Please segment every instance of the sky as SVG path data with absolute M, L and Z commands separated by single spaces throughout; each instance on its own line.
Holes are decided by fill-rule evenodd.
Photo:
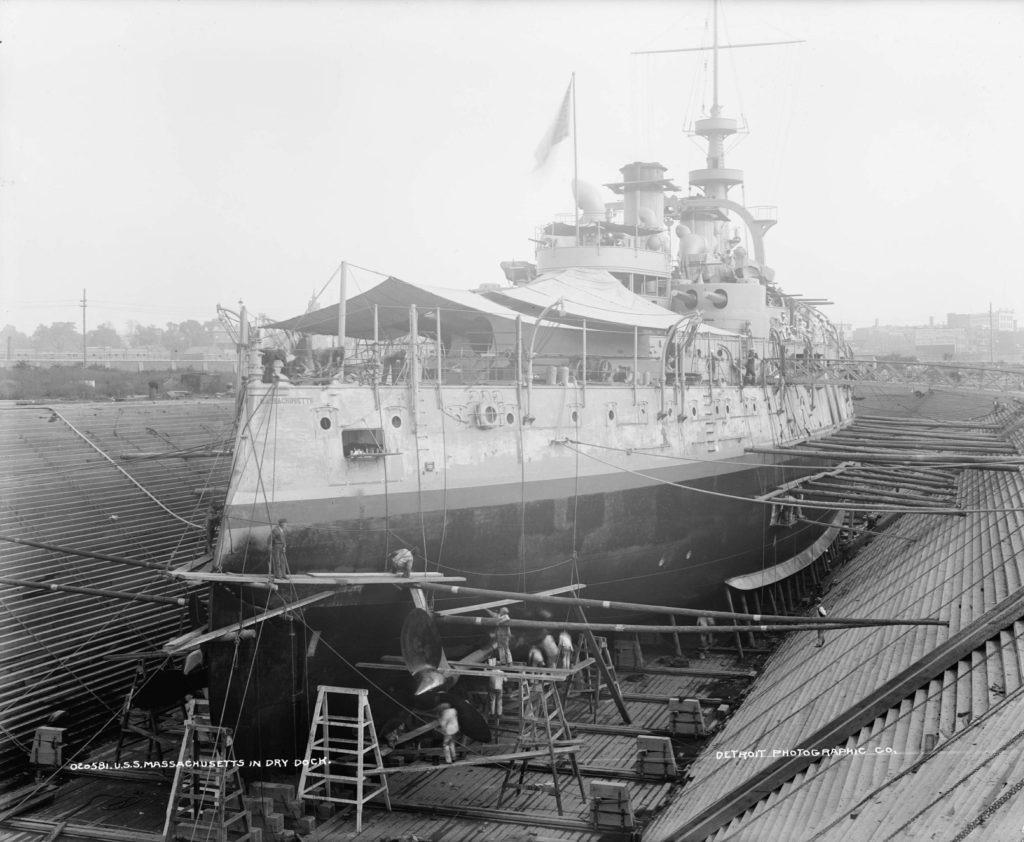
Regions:
M 303 312 L 315 292 L 322 307 L 338 301 L 337 268 L 346 260 L 353 293 L 371 284 L 381 272 L 415 282 L 464 288 L 503 281 L 499 261 L 533 258 L 529 236 L 557 213 L 571 213 L 572 143 L 565 140 L 539 172 L 532 158 L 575 72 L 579 178 L 599 185 L 620 180 L 619 167 L 633 160 L 655 160 L 685 189 L 687 171 L 704 166 L 702 150 L 684 129 L 711 104 L 707 53 L 639 55 L 634 52 L 707 45 L 711 3 L 706 0 L 546 0 L 376 0 L 145 0 L 4 0 L 0 5 L 0 322 L 30 333 L 39 323 L 82 320 L 81 297 L 86 289 L 88 326 L 214 319 L 217 303 L 283 318 Z M 745 193 L 730 196 L 751 205 L 778 205 L 779 223 L 766 237 L 766 257 L 784 291 L 835 301 L 824 312 L 852 325 L 942 323 L 947 313 L 1013 309 L 1024 325 L 1024 271 L 1012 252 L 1024 225 L 1024 96 L 1024 3 L 1007 0 L 722 0 L 721 37 L 726 44 L 802 39 L 802 44 L 722 51 L 720 99 L 725 112 L 750 127 L 727 151 L 727 165 L 746 171 Z

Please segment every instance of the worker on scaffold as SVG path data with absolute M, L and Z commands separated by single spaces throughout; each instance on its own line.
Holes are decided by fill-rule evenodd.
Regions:
M 270 569 L 269 574 L 271 578 L 286 578 L 289 574 L 286 556 L 286 541 L 285 528 L 287 523 L 286 519 L 282 518 L 271 528 L 270 537 Z
M 543 638 L 541 642 L 540 647 L 543 653 L 545 665 L 551 669 L 556 665 L 558 657 L 559 649 L 552 635 L 545 628 Z
M 561 630 L 558 641 L 558 648 L 557 665 L 559 669 L 567 670 L 571 669 L 574 650 L 574 646 L 571 635 L 565 630 Z
M 488 665 L 491 671 L 489 678 L 489 710 L 491 715 L 497 719 L 501 717 L 503 713 L 503 692 L 505 679 L 505 675 L 497 666 L 496 658 L 488 658 Z
M 512 664 L 512 658 L 510 649 L 511 637 L 511 632 L 510 617 L 508 608 L 503 606 L 498 613 L 498 623 L 495 630 L 495 644 L 497 652 L 497 658 L 499 663 L 504 666 Z

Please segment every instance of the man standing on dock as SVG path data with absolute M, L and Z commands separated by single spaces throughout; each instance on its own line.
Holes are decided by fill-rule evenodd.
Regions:
M 289 575 L 286 557 L 286 538 L 285 533 L 286 519 L 282 518 L 271 528 L 270 539 L 270 574 L 272 578 L 285 578 Z
M 825 622 L 828 615 L 827 611 L 819 600 L 817 605 L 816 612 L 819 622 Z M 817 631 L 817 638 L 815 646 L 819 648 L 823 646 L 825 641 L 824 634 L 824 630 L 819 628 Z

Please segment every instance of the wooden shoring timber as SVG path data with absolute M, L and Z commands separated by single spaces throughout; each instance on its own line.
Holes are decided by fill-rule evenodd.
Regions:
M 959 474 L 956 468 L 934 470 L 919 466 L 899 469 L 878 464 L 870 464 L 866 465 L 858 464 L 857 470 L 867 474 L 885 477 L 908 478 L 925 485 L 947 486 L 954 483 Z
M 429 590 L 480 596 L 515 596 L 527 602 L 609 610 L 639 611 L 652 615 L 668 615 L 765 622 L 791 623 L 798 626 L 816 622 L 817 618 L 786 615 L 774 615 L 710 610 L 661 605 L 652 605 L 618 601 L 563 597 L 501 591 L 463 586 L 455 586 L 431 583 L 421 583 L 419 587 Z M 829 623 L 840 624 L 876 623 L 903 625 L 949 625 L 944 621 L 932 619 L 893 620 L 889 618 L 849 618 L 829 617 Z M 496 625 L 497 618 L 450 618 L 450 621 L 478 625 Z M 544 621 L 530 621 L 538 623 L 538 628 L 565 627 L 565 624 L 557 624 Z M 683 626 L 667 626 L 668 629 L 684 630 Z M 695 628 L 707 631 L 708 627 L 700 626 Z M 606 623 L 617 631 L 619 626 Z M 643 626 L 644 631 L 657 627 Z
M 920 485 L 910 480 L 904 481 L 892 476 L 888 477 L 874 476 L 866 474 L 850 472 L 839 479 L 863 487 L 870 487 L 878 489 L 887 489 L 887 494 L 894 491 L 906 493 L 916 493 L 929 499 L 944 498 L 955 498 L 955 486 L 952 482 L 944 486 L 932 485 Z M 822 481 L 822 485 L 827 486 L 829 483 Z
M 839 436 L 818 440 L 816 446 L 842 450 L 859 448 L 868 450 L 925 452 L 932 451 L 943 453 L 962 453 L 982 455 L 1000 455 L 1004 453 L 1015 454 L 1014 448 L 1008 445 L 1001 445 L 997 447 L 963 444 L 952 445 L 933 443 L 920 439 L 910 442 L 895 442 L 889 439 L 846 438 Z
M 915 496 L 895 494 L 879 490 L 854 486 L 822 486 L 815 484 L 809 486 L 789 490 L 794 492 L 807 494 L 814 498 L 819 497 L 834 498 L 838 500 L 859 500 L 884 502 L 896 505 L 918 505 L 932 506 L 938 504 L 953 505 L 953 497 L 941 498 L 920 498 Z M 790 497 L 774 497 L 775 502 L 794 499 Z
M 961 455 L 930 453 L 926 454 L 913 454 L 896 452 L 884 453 L 851 450 L 847 452 L 832 451 L 809 448 L 798 445 L 790 448 L 768 447 L 745 447 L 745 452 L 773 455 L 822 458 L 846 461 L 877 462 L 888 464 L 900 464 L 932 466 L 965 465 L 975 469 L 1007 470 L 1016 472 L 1024 463 L 1024 456 L 1005 457 L 997 456 Z
M 436 613 L 443 616 L 470 613 L 477 611 L 486 610 L 522 603 L 523 599 L 503 599 L 482 603 L 437 611 Z M 585 583 L 559 587 L 538 592 L 537 595 L 544 596 L 554 596 L 566 593 L 575 592 L 586 588 Z
M 999 603 L 986 613 L 865 696 L 852 704 L 794 748 L 792 755 L 772 762 L 759 773 L 743 781 L 672 833 L 673 842 L 700 842 L 793 778 L 812 763 L 818 761 L 822 750 L 842 745 L 852 735 L 947 670 L 1024 615 L 1024 592 L 1018 592 Z
M 907 475 L 912 476 L 917 480 L 932 480 L 945 483 L 954 483 L 960 473 L 960 468 L 954 465 L 950 466 L 939 465 L 931 466 L 921 464 L 909 465 L 892 465 L 869 463 L 860 465 L 861 469 L 885 473 L 890 475 L 903 476 Z
M 924 499 L 908 495 L 889 494 L 869 489 L 858 491 L 852 487 L 844 489 L 840 488 L 830 489 L 813 486 L 804 491 L 812 498 L 826 498 L 838 501 L 846 501 L 871 503 L 875 502 L 896 505 L 916 506 L 926 508 L 938 505 L 954 506 L 954 501 L 950 498 L 938 498 Z
M 971 427 L 954 430 L 924 426 L 914 427 L 904 427 L 856 421 L 843 430 L 848 431 L 861 431 L 902 436 L 911 436 L 919 434 L 944 438 L 956 438 L 977 437 L 987 440 L 1002 440 L 1002 428 L 979 428 Z
M 68 585 L 52 582 L 44 582 L 0 576 L 0 584 L 52 592 L 57 591 L 98 596 L 108 598 L 130 601 L 172 605 L 182 607 L 187 604 L 187 599 L 179 598 L 89 587 Z
M 847 476 L 880 483 L 891 483 L 900 487 L 912 488 L 929 493 L 955 491 L 955 480 L 951 477 L 946 481 L 941 481 L 919 478 L 913 470 L 904 472 L 892 471 L 878 471 L 865 467 L 859 467 L 854 471 L 848 472 Z
M 330 586 L 347 587 L 383 584 L 389 584 L 398 587 L 409 587 L 422 580 L 445 582 L 465 582 L 465 577 L 450 577 L 430 572 L 414 572 L 407 576 L 384 572 L 377 573 L 353 572 L 319 572 L 291 574 L 285 577 L 270 578 L 267 573 L 232 573 L 182 570 L 172 570 L 168 573 L 176 579 L 204 583 L 214 582 L 276 590 L 282 585 L 324 587 Z
M 813 483 L 804 487 L 807 493 L 819 496 L 887 501 L 885 502 L 931 505 L 939 504 L 954 505 L 955 499 L 953 495 L 934 495 L 929 497 L 908 493 L 900 493 L 887 489 L 870 486 L 853 484 L 841 485 L 827 485 L 820 483 Z
M 235 623 L 198 635 L 191 632 L 169 641 L 162 646 L 163 650 L 169 654 L 176 654 L 198 646 L 216 639 L 234 634 L 256 624 L 316 602 L 332 597 L 332 592 L 326 591 L 289 603 Z
M 923 426 L 944 428 L 981 429 L 999 430 L 1003 428 L 1002 424 L 998 423 L 957 421 L 937 419 L 928 421 L 920 419 L 904 418 L 893 416 L 858 414 L 855 419 L 855 423 L 860 421 L 881 422 L 885 424 L 892 424 L 902 426 Z
M 701 635 L 711 633 L 729 633 L 739 631 L 786 632 L 798 630 L 839 630 L 866 627 L 898 625 L 939 625 L 948 626 L 948 621 L 931 619 L 915 620 L 876 620 L 830 622 L 809 618 L 800 618 L 811 622 L 801 623 L 783 623 L 744 625 L 684 626 L 579 622 L 560 623 L 557 627 L 568 631 L 593 632 L 648 633 Z M 474 625 L 492 627 L 501 622 L 498 618 L 456 617 L 437 617 L 437 621 L 446 624 Z M 511 619 L 508 624 L 514 628 L 546 629 L 551 627 L 551 622 L 543 621 Z
M 889 438 L 881 439 L 847 436 L 836 436 L 823 440 L 818 443 L 824 447 L 861 448 L 873 450 L 907 450 L 915 452 L 961 453 L 983 455 L 1016 455 L 1017 452 L 1013 446 L 1005 443 L 992 445 L 963 442 L 939 442 L 918 438 L 899 441 Z
M 93 559 L 159 571 L 164 573 L 168 572 L 168 567 L 164 564 L 93 552 L 81 549 L 56 545 L 27 539 L 4 535 L 0 535 L 0 541 L 17 544 L 69 555 Z
M 822 440 L 816 444 L 824 447 L 837 449 L 858 448 L 870 450 L 891 451 L 929 452 L 977 455 L 1017 455 L 1017 451 L 1011 445 L 1005 444 L 994 446 L 972 444 L 960 442 L 952 443 L 941 443 L 918 439 L 903 441 L 896 441 L 889 439 L 871 439 L 848 437 L 834 437 L 827 440 Z
M 905 442 L 924 441 L 940 443 L 956 443 L 961 442 L 969 444 L 996 445 L 1004 447 L 1010 446 L 1006 439 L 1000 436 L 960 435 L 931 433 L 923 431 L 911 432 L 897 432 L 878 430 L 851 428 L 847 428 L 840 432 L 834 434 L 829 438 L 862 438 L 876 440 L 880 439 L 900 443 Z
M 903 483 L 895 478 L 884 479 L 865 476 L 855 473 L 850 473 L 839 477 L 827 477 L 816 480 L 811 480 L 808 484 L 818 487 L 829 488 L 840 488 L 849 487 L 854 489 L 908 497 L 914 497 L 925 500 L 931 500 L 955 497 L 952 484 L 944 488 L 930 487 L 911 487 L 913 483 Z
M 969 512 L 959 508 L 948 508 L 921 505 L 915 506 L 901 506 L 885 503 L 881 503 L 873 505 L 867 503 L 861 504 L 854 503 L 850 504 L 835 500 L 831 501 L 791 498 L 777 498 L 774 502 L 779 505 L 825 511 L 833 511 L 840 509 L 845 511 L 873 513 L 878 512 L 884 512 L 896 514 L 920 514 L 918 513 L 965 517 Z
M 758 496 L 754 499 L 761 501 L 767 501 L 794 488 L 800 487 L 807 482 L 828 477 L 835 477 L 844 476 L 846 471 L 850 470 L 854 467 L 854 463 L 850 462 L 844 462 L 832 470 L 820 472 L 813 475 L 804 477 L 782 484 L 766 494 Z

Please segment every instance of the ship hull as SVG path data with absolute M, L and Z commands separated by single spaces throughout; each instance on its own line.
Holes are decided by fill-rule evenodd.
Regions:
M 388 553 L 399 548 L 413 549 L 418 568 L 466 578 L 476 587 L 533 591 L 581 582 L 601 598 L 710 607 L 724 604 L 723 580 L 784 561 L 814 541 L 822 529 L 806 522 L 792 527 L 772 525 L 772 507 L 750 499 L 809 472 L 798 462 L 730 461 L 727 465 L 713 462 L 644 471 L 642 475 L 617 472 L 578 481 L 572 477 L 521 484 L 481 484 L 474 488 L 339 499 L 280 501 L 270 506 L 269 519 L 288 521 L 286 556 L 291 573 L 331 570 L 384 572 Z M 270 556 L 264 543 L 249 541 L 243 531 L 237 547 L 221 557 L 225 572 L 268 573 Z
M 288 532 L 287 560 L 293 573 L 330 569 L 383 571 L 388 550 L 411 546 L 428 569 L 466 578 L 468 586 L 507 590 L 535 591 L 578 583 L 586 584 L 586 597 L 662 605 L 727 609 L 725 580 L 779 564 L 814 544 L 825 528 L 808 522 L 773 526 L 772 508 L 750 499 L 814 469 L 798 462 L 731 461 L 727 464 L 702 463 L 635 475 L 618 473 L 588 478 L 585 494 L 572 479 L 520 486 L 482 485 L 465 494 L 392 496 L 387 500 L 361 499 L 357 517 L 346 518 L 338 500 L 302 500 L 276 504 L 270 515 L 305 525 Z M 402 673 L 370 676 L 353 665 L 399 653 L 398 628 L 412 605 L 407 591 L 389 586 L 354 588 L 296 616 L 260 623 L 259 640 L 211 646 L 214 707 L 237 725 L 236 750 L 241 757 L 270 759 L 301 754 L 317 684 L 370 686 L 381 719 L 394 712 L 391 699 L 410 699 L 409 676 Z M 211 600 L 212 623 L 218 627 L 286 600 L 287 586 L 277 594 L 253 590 L 240 601 L 235 590 L 215 589 Z M 222 557 L 225 571 L 265 573 L 270 560 L 258 545 L 244 544 Z M 452 653 L 488 643 L 486 632 L 455 627 L 446 643 Z M 512 611 L 522 616 L 565 617 L 564 609 L 549 613 L 524 606 Z M 622 621 L 630 614 L 609 612 L 595 618 Z M 831 521 L 830 513 L 809 513 L 814 520 Z M 437 608 L 450 607 L 455 602 L 438 598 Z

